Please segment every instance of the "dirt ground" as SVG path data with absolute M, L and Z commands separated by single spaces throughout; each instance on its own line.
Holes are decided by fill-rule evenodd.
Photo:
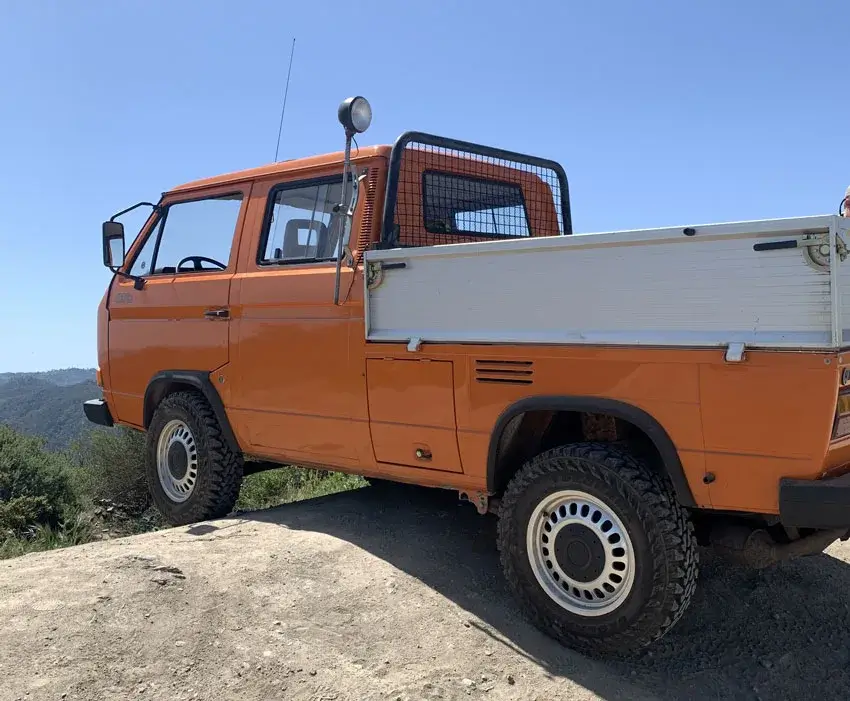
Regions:
M 705 555 L 698 595 L 679 626 L 650 651 L 629 662 L 603 663 L 566 650 L 524 622 L 503 585 L 494 543 L 495 518 L 479 516 L 449 492 L 401 487 L 386 492 L 372 487 L 208 523 L 0 562 L 0 699 L 292 699 L 309 701 L 448 699 L 690 699 L 848 699 L 850 691 L 850 544 L 833 545 L 828 552 L 760 573 L 732 568 Z

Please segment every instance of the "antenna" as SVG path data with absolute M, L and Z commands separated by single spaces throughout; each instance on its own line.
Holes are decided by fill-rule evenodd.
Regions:
M 278 162 L 278 157 L 281 139 L 283 123 L 285 112 L 288 94 L 295 44 L 295 38 L 293 38 L 290 57 L 285 89 L 280 117 L 279 128 L 275 153 L 274 162 Z
M 283 123 L 287 101 L 295 44 L 295 38 L 293 37 L 288 70 L 280 118 L 279 127 L 275 152 L 274 161 L 276 163 L 278 159 Z M 277 202 L 273 204 L 272 214 L 273 230 L 270 237 L 269 244 L 273 244 L 279 229 L 280 220 L 275 216 L 277 207 Z

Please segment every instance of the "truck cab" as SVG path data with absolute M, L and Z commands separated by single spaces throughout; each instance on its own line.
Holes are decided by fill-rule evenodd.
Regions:
M 438 486 L 450 486 L 482 498 L 486 488 L 480 454 L 487 442 L 459 440 L 455 396 L 466 381 L 466 365 L 428 353 L 412 354 L 403 346 L 366 343 L 364 298 L 368 273 L 363 258 L 366 250 L 569 234 L 567 179 L 559 165 L 497 151 L 418 133 L 406 133 L 395 146 L 361 147 L 347 164 L 344 152 L 284 162 L 184 184 L 165 193 L 131 246 L 100 307 L 99 365 L 110 421 L 147 431 L 162 400 L 180 388 L 203 392 L 232 448 L 266 465 L 287 464 L 313 465 Z M 178 521 L 212 514 L 189 512 L 188 502 L 180 507 L 163 504 Z M 354 193 L 350 203 L 343 203 L 343 172 Z M 340 243 L 346 217 L 350 220 L 348 239 Z M 493 376 L 502 378 L 499 362 L 494 360 Z M 387 198 L 388 180 L 397 195 Z
M 353 136 L 368 127 L 372 111 L 361 97 L 345 100 L 338 113 L 346 135 L 346 150 L 203 179 L 173 188 L 148 206 L 152 214 L 127 248 L 119 211 L 103 227 L 104 262 L 114 274 L 98 311 L 98 376 L 104 396 L 84 404 L 90 421 L 147 432 L 146 475 L 155 504 L 175 526 L 223 516 L 232 510 L 245 471 L 294 463 L 455 490 L 483 513 L 499 513 L 499 546 L 505 575 L 523 610 L 544 630 L 569 646 L 588 651 L 624 651 L 646 646 L 676 624 L 697 583 L 698 539 L 765 563 L 821 550 L 850 528 L 850 358 L 843 355 L 838 268 L 847 221 L 831 217 L 573 237 L 567 174 L 551 160 L 417 132 L 405 132 L 394 145 L 350 149 Z M 727 293 L 695 278 L 699 272 L 727 280 Z M 763 294 L 781 271 L 783 290 Z

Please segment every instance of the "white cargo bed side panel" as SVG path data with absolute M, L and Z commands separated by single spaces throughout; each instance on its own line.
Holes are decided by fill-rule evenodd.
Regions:
M 385 270 L 381 284 L 367 294 L 369 341 L 404 341 L 417 336 L 427 342 L 496 342 L 722 346 L 733 341 L 761 347 L 830 347 L 832 343 L 832 313 L 830 275 L 806 264 L 801 247 L 755 252 L 754 243 L 790 239 L 805 233 L 826 233 L 834 216 L 697 227 L 697 236 L 685 237 L 681 228 L 632 232 L 369 252 L 366 261 L 405 262 L 406 267 Z M 849 296 L 843 308 L 850 313 L 850 294 L 841 284 L 842 296 Z

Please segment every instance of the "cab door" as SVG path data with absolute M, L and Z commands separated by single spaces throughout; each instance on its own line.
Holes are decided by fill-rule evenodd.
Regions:
M 112 284 L 109 297 L 109 321 L 108 336 L 110 376 L 115 414 L 118 419 L 140 427 L 143 423 L 143 400 L 148 383 L 157 373 L 167 370 L 197 370 L 209 372 L 228 364 L 230 319 L 229 296 L 237 258 L 236 250 L 250 188 L 247 183 L 171 195 L 162 202 L 161 209 L 130 253 L 129 273 L 145 278 L 144 290 L 135 290 L 132 281 L 118 277 Z
M 333 304 L 340 216 L 337 210 L 342 194 L 342 164 L 336 164 L 311 172 L 282 173 L 274 179 L 257 182 L 252 197 L 251 236 L 243 238 L 240 271 L 234 280 L 232 301 L 234 317 L 229 378 L 231 423 L 241 443 L 251 453 L 276 460 L 345 468 L 372 462 L 362 356 L 363 336 L 362 272 L 342 267 L 339 305 Z M 360 207 L 354 221 L 354 231 L 359 225 Z M 359 355 L 350 351 L 359 344 Z

